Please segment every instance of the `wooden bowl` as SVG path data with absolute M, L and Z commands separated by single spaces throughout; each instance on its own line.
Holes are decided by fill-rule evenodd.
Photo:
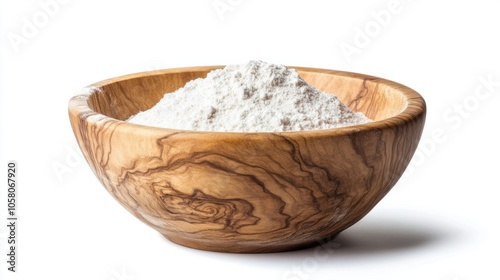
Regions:
M 98 179 L 115 199 L 136 217 L 175 243 L 204 250 L 228 252 L 271 252 L 297 249 L 316 244 L 326 238 L 331 238 L 361 219 L 386 195 L 403 173 L 415 151 L 424 126 L 426 109 L 424 100 L 417 92 L 398 83 L 366 75 L 330 70 L 294 67 L 307 82 L 322 91 L 334 93 L 353 110 L 363 112 L 375 122 L 343 128 L 301 132 L 264 133 L 237 133 L 185 131 L 137 125 L 123 121 L 142 110 L 147 110 L 157 103 L 166 92 L 173 92 L 192 79 L 205 77 L 208 72 L 222 66 L 211 66 L 161 70 L 129 75 L 94 83 L 86 92 L 72 98 L 69 103 L 69 112 L 72 128 L 85 158 Z

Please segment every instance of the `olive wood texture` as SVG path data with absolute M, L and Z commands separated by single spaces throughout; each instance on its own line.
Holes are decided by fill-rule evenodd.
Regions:
M 335 94 L 353 110 L 363 112 L 375 122 L 356 126 L 314 131 L 267 133 L 238 133 L 187 131 L 136 125 L 124 121 L 132 115 L 152 107 L 168 92 L 173 92 L 192 79 L 205 77 L 208 72 L 223 66 L 210 66 L 160 70 L 128 75 L 96 83 L 69 101 L 70 121 L 78 143 L 90 167 L 107 190 L 118 202 L 139 219 L 175 243 L 204 250 L 228 252 L 271 252 L 297 249 L 316 244 L 326 238 L 330 238 L 360 220 L 387 194 L 403 173 L 415 151 L 424 126 L 426 109 L 424 100 L 417 92 L 403 85 L 380 78 L 354 73 L 312 68 L 294 67 L 307 82 L 322 91 Z

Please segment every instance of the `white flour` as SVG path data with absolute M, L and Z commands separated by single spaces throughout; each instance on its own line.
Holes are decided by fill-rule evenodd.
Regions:
M 269 64 L 261 61 L 251 61 L 243 65 L 229 65 L 224 68 L 210 72 L 205 79 L 197 79 L 189 82 L 182 88 L 172 93 L 167 94 L 152 108 L 131 117 L 128 121 L 139 124 L 176 129 L 204 131 L 235 132 L 276 132 L 314 130 L 342 127 L 370 122 L 362 113 L 354 113 L 348 107 L 341 103 L 335 95 L 322 92 L 307 84 L 294 69 L 289 69 L 282 65 Z

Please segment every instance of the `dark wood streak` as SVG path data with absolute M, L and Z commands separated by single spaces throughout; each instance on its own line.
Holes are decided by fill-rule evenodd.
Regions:
M 359 91 L 350 102 L 346 104 L 348 106 L 354 110 L 357 109 L 356 111 L 360 111 L 359 110 L 357 107 L 359 103 L 369 92 L 369 90 L 366 84 L 368 79 L 364 79 L 361 85 L 361 89 Z
M 121 120 L 150 107 L 160 100 L 164 92 L 170 92 L 218 67 L 200 67 L 196 68 L 173 69 L 135 74 L 108 80 L 94 84 L 97 90 L 71 98 L 69 106 L 70 119 L 74 133 L 85 157 L 97 178 L 117 201 L 138 218 L 174 242 L 199 249 L 230 252 L 269 252 L 295 249 L 313 245 L 322 239 L 331 238 L 363 217 L 381 200 L 399 179 L 414 153 L 421 135 L 425 118 L 425 102 L 415 91 L 391 81 L 359 74 L 319 69 L 297 68 L 304 79 L 322 91 L 335 93 L 345 104 L 375 119 L 374 123 L 338 129 L 307 132 L 266 133 L 218 133 L 170 130 L 130 124 Z
M 239 228 L 257 223 L 260 219 L 252 214 L 254 208 L 246 200 L 238 199 L 221 199 L 213 196 L 207 195 L 200 190 L 196 188 L 192 194 L 184 194 L 167 185 L 168 186 L 155 186 L 154 190 L 161 202 L 162 208 L 168 215 L 170 220 L 179 220 L 194 224 L 214 223 L 223 225 L 222 231 L 227 231 L 236 232 Z

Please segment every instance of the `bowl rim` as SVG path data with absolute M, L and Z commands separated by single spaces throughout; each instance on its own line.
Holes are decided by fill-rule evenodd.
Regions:
M 181 73 L 191 71 L 209 71 L 223 68 L 226 65 L 214 65 L 212 66 L 201 66 L 183 67 L 137 72 L 103 80 L 89 85 L 81 89 L 70 100 L 68 106 L 68 111 L 70 115 L 75 116 L 79 119 L 84 119 L 88 124 L 95 125 L 112 122 L 116 123 L 122 129 L 126 129 L 135 134 L 142 134 L 146 132 L 164 134 L 170 134 L 174 132 L 186 133 L 213 137 L 226 136 L 233 136 L 237 138 L 243 135 L 247 136 L 251 135 L 255 136 L 262 135 L 300 136 L 315 137 L 338 135 L 345 135 L 358 132 L 365 132 L 387 128 L 401 126 L 409 122 L 414 122 L 426 115 L 426 103 L 422 96 L 414 90 L 402 84 L 386 79 L 370 75 L 360 73 L 330 69 L 296 66 L 286 66 L 298 71 L 313 72 L 325 74 L 365 80 L 386 85 L 402 94 L 406 99 L 406 108 L 399 113 L 391 117 L 363 124 L 334 128 L 314 130 L 275 132 L 232 132 L 187 130 L 157 127 L 131 123 L 125 120 L 120 120 L 100 113 L 91 109 L 89 103 L 89 99 L 92 94 L 100 91 L 102 87 L 114 83 L 118 83 L 127 80 L 156 75 L 163 75 L 171 73 Z

